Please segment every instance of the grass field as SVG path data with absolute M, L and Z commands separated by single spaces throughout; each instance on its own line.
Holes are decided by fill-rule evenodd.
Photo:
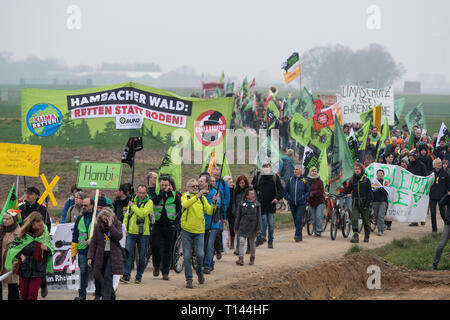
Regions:
M 363 251 L 388 261 L 396 265 L 403 266 L 409 269 L 420 270 L 432 270 L 432 262 L 436 248 L 442 236 L 442 232 L 430 234 L 418 240 L 410 238 L 394 239 L 392 242 L 385 246 L 369 250 L 363 250 L 359 245 L 354 245 L 347 251 L 346 255 L 357 252 Z M 450 270 L 450 246 L 446 246 L 443 251 L 438 269 L 446 270 Z

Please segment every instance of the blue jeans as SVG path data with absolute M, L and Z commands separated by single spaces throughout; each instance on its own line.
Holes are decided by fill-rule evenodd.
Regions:
M 323 212 L 325 207 L 325 203 L 323 203 L 315 207 L 310 206 L 310 211 L 312 220 L 313 228 L 313 232 L 316 233 L 320 234 L 322 232 Z
M 139 257 L 138 261 L 136 279 L 141 281 L 145 268 L 145 262 L 149 235 L 142 235 L 128 234 L 126 242 L 126 248 L 129 252 L 129 256 L 127 260 L 124 265 L 124 274 L 129 276 L 131 272 L 131 267 L 133 263 L 134 259 L 134 249 L 137 242 L 138 249 L 138 253 Z
M 182 243 L 184 262 L 184 266 L 186 281 L 193 281 L 192 266 L 191 260 L 192 258 L 192 252 L 194 248 L 196 255 L 197 268 L 196 273 L 201 275 L 202 270 L 202 266 L 204 255 L 204 233 L 198 234 L 188 232 L 182 229 L 181 232 Z
M 87 262 L 87 253 L 88 252 L 84 253 L 79 252 L 78 255 L 78 264 L 80 271 L 80 287 L 78 291 L 79 293 L 79 297 L 86 298 L 86 291 L 88 284 L 89 277 L 89 273 L 90 269 Z
M 205 233 L 204 240 L 205 242 L 204 247 L 204 251 L 205 253 L 203 265 L 204 269 L 212 270 L 214 263 L 214 244 L 216 239 L 216 235 L 218 231 L 218 229 L 212 229 L 210 230 L 206 230 Z M 207 234 L 209 231 L 209 237 Z M 208 240 L 208 243 L 206 243 L 206 240 Z
M 306 205 L 290 205 L 291 211 L 293 218 L 295 226 L 295 237 L 297 237 L 302 238 L 303 220 L 303 215 L 305 211 L 306 207 Z
M 272 244 L 274 237 L 273 238 L 274 230 L 274 213 L 266 213 L 268 214 L 263 214 L 261 215 L 262 225 L 262 232 L 258 237 L 259 240 L 263 235 L 266 239 L 266 230 L 268 225 L 268 242 Z

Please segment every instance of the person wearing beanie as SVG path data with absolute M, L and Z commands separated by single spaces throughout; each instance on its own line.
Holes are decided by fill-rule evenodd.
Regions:
M 310 208 L 311 215 L 313 222 L 313 231 L 316 237 L 321 237 L 323 215 L 323 211 L 325 207 L 324 187 L 323 183 L 318 174 L 316 167 L 311 167 L 307 178 L 310 188 L 310 195 L 308 201 Z

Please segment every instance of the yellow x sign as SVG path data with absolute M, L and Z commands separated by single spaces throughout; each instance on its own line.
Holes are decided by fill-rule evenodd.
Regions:
M 39 203 L 37 204 L 42 204 L 46 197 L 49 196 L 50 199 L 53 205 L 53 206 L 57 206 L 57 203 L 55 198 L 52 192 L 52 190 L 60 178 L 59 176 L 55 176 L 50 185 L 49 185 L 47 180 L 44 174 L 41 174 L 40 177 L 43 183 L 45 188 L 45 192 L 42 195 L 37 202 Z

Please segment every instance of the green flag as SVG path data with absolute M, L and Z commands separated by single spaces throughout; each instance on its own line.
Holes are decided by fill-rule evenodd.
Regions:
M 348 144 L 345 138 L 343 130 L 338 119 L 335 114 L 335 127 L 333 143 L 333 151 L 331 167 L 330 184 L 330 193 L 335 193 L 337 189 L 341 187 L 344 182 L 350 178 L 353 174 L 353 160 L 349 149 Z
M 300 98 L 299 105 L 296 111 L 300 113 L 303 117 L 307 118 L 311 118 L 315 115 L 314 108 L 313 98 L 312 96 L 306 88 L 307 87 L 304 87 Z
M 325 150 L 326 153 L 326 151 L 330 145 L 331 144 L 332 132 L 329 128 L 323 128 L 317 131 L 312 129 L 314 128 L 312 126 L 311 133 L 311 138 L 310 143 L 315 146 L 319 148 L 321 150 Z
M 219 87 L 217 85 L 216 88 L 216 96 L 217 98 L 221 96 L 221 91 Z
M 382 132 L 381 137 L 379 141 L 377 150 L 376 159 L 378 159 L 381 149 L 386 147 L 386 144 L 383 142 L 387 139 L 391 140 L 390 139 L 390 127 L 389 127 L 387 118 L 386 116 L 385 121 L 382 130 Z
M 263 164 L 271 162 L 271 166 L 273 170 L 278 167 L 280 159 L 280 153 L 279 149 L 271 139 L 269 135 L 260 146 L 259 149 L 258 153 L 255 158 L 253 164 L 257 165 L 258 169 L 260 169 Z
M 232 177 L 232 175 L 229 164 L 228 163 L 226 155 L 225 155 L 222 168 L 222 172 L 221 176 L 223 177 L 228 176 Z
M 356 137 L 357 141 L 361 142 L 361 144 L 359 148 L 359 150 L 365 150 L 369 133 L 371 123 L 372 122 L 368 121 L 364 123 L 364 124 L 356 133 Z
M 3 222 L 3 216 L 5 212 L 11 209 L 13 209 L 17 210 L 18 208 L 17 192 L 16 191 L 15 184 L 13 183 L 7 198 L 0 214 L 0 226 Z M 22 221 L 20 213 L 19 215 L 19 221 L 17 222 L 21 223 Z
M 318 171 L 319 176 L 322 181 L 324 186 L 327 186 L 329 183 L 328 178 L 329 180 L 329 172 L 328 165 L 327 154 L 326 150 L 322 150 L 319 157 L 318 164 L 319 164 Z
M 371 109 L 368 110 L 360 114 L 360 118 L 362 123 L 365 123 L 370 122 L 368 123 L 373 123 L 373 110 Z
M 28 245 L 34 241 L 38 242 L 42 244 L 46 245 L 52 254 L 48 256 L 46 264 L 46 268 L 48 273 L 53 273 L 53 259 L 54 249 L 51 243 L 50 236 L 47 227 L 44 223 L 44 231 L 42 235 L 36 238 L 32 237 L 30 234 L 26 233 L 23 239 L 18 236 L 17 235 L 13 242 L 10 245 L 6 256 L 5 265 L 4 265 L 7 270 L 12 270 L 12 264 L 14 260 L 17 260 L 16 256 Z
M 243 95 L 250 96 L 250 90 L 248 82 L 247 77 L 245 77 L 242 84 L 241 88 L 243 92 Z
M 163 159 L 160 167 L 158 171 L 157 179 L 158 183 L 156 185 L 156 192 L 159 192 L 159 177 L 162 175 L 167 175 L 174 180 L 175 184 L 177 190 L 181 190 L 182 186 L 182 181 L 181 164 L 175 164 L 181 161 L 181 149 L 177 147 L 173 147 L 171 146 L 167 152 Z
M 225 88 L 226 92 L 229 92 L 227 93 L 232 92 L 234 91 L 234 82 L 231 82 L 227 81 L 226 86 L 226 90 Z
M 273 129 L 276 124 L 276 123 L 280 116 L 280 112 L 277 106 L 273 100 L 274 99 L 271 99 L 268 104 L 266 110 L 265 116 L 265 120 L 266 122 L 268 121 L 267 118 L 270 118 L 270 122 L 268 124 L 268 130 L 269 130 Z
M 251 109 L 252 109 L 254 100 L 254 96 L 253 96 L 243 110 L 245 112 Z
M 400 118 L 404 110 L 404 108 L 406 104 L 406 97 L 404 97 L 395 100 L 394 108 L 395 116 L 395 125 L 398 125 L 399 121 Z
M 409 130 L 411 133 L 413 130 L 413 126 L 416 125 L 420 128 L 424 130 L 428 129 L 427 128 L 426 125 L 426 121 L 424 111 L 424 107 L 422 103 L 421 103 L 407 113 L 405 117 L 405 120 Z
M 358 149 L 357 147 L 357 143 L 356 136 L 354 132 L 353 128 L 351 128 L 348 138 L 348 144 L 350 152 L 352 156 L 353 161 L 356 162 L 356 157 Z
M 223 71 L 220 77 L 219 81 L 221 84 L 224 80 L 224 73 Z
M 311 131 L 313 124 L 312 118 L 308 120 L 302 117 L 299 113 L 295 112 L 290 122 L 290 133 L 292 137 L 299 143 L 303 146 L 307 146 L 311 138 Z

